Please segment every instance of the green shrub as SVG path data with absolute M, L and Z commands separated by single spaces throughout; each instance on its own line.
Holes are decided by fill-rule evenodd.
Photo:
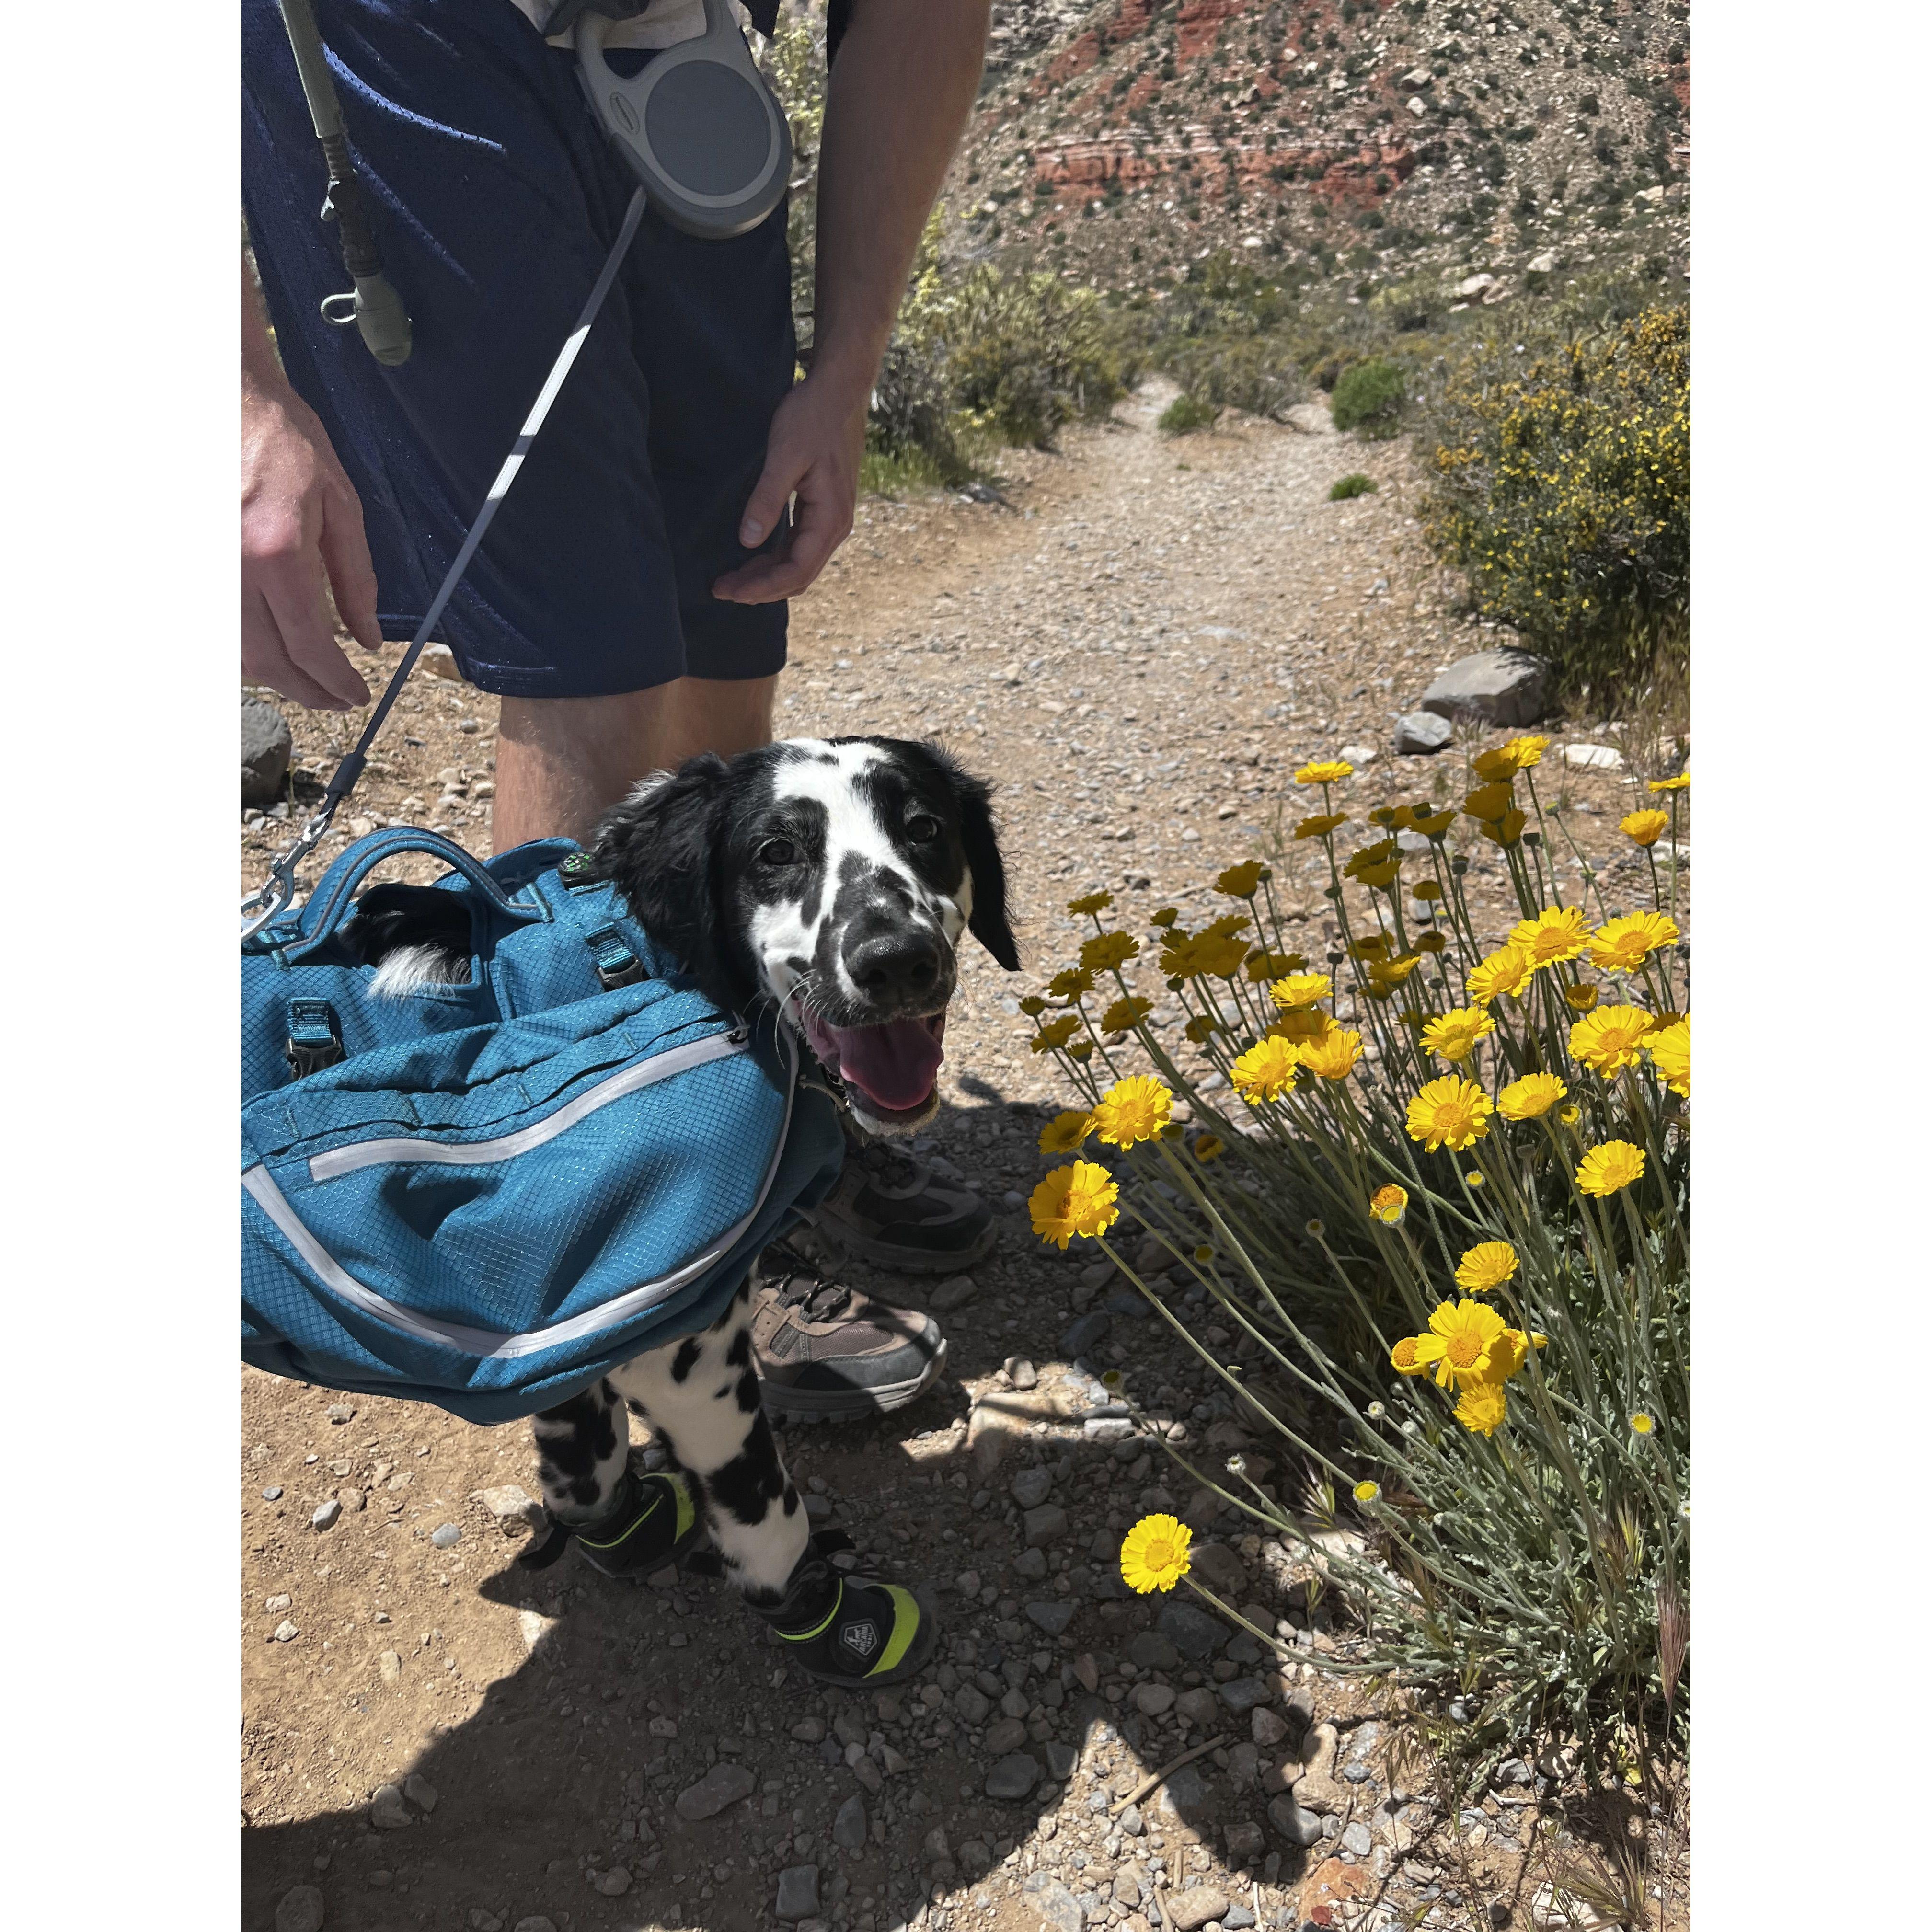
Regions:
M 1337 480 L 1331 487 L 1328 494 L 1329 501 L 1345 501 L 1376 491 L 1379 486 L 1374 479 L 1363 472 L 1352 472 Z
M 1306 397 L 1308 386 L 1291 340 L 1276 334 L 1186 340 L 1168 346 L 1161 357 L 1161 365 L 1193 398 L 1215 410 L 1231 407 L 1275 420 Z
M 1184 391 L 1169 403 L 1158 419 L 1157 427 L 1162 433 L 1171 436 L 1184 434 L 1212 425 L 1219 415 L 1218 409 Z
M 970 272 L 955 292 L 940 302 L 935 324 L 943 340 L 955 400 L 973 419 L 1010 442 L 1047 448 L 1057 428 L 1079 417 L 1102 416 L 1130 386 L 1130 367 L 1102 302 L 1092 290 L 1070 287 L 1055 274 L 1037 272 L 1008 275 L 983 265 Z
M 1442 554 L 1466 572 L 1484 611 L 1513 626 L 1550 658 L 1564 689 L 1606 703 L 1648 678 L 1662 658 L 1679 662 L 1688 657 L 1690 561 L 1689 318 L 1684 308 L 1652 305 L 1624 321 L 1604 322 L 1525 361 L 1503 338 L 1488 337 L 1452 375 L 1430 427 L 1434 489 L 1424 517 L 1424 532 Z
M 1337 430 L 1358 430 L 1371 439 L 1384 439 L 1396 434 L 1406 391 L 1402 370 L 1384 358 L 1376 357 L 1356 363 L 1346 370 L 1335 382 L 1331 404 L 1333 419 Z

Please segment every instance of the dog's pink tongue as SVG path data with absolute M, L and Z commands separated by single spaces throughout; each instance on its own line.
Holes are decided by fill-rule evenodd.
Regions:
M 926 1023 L 907 1019 L 848 1029 L 829 1028 L 837 1050 L 842 1077 L 854 1083 L 881 1106 L 896 1111 L 922 1106 L 931 1092 L 944 1055 L 941 1043 Z

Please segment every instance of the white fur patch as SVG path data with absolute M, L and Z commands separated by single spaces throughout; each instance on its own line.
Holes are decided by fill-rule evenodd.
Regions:
M 411 996 L 431 986 L 467 983 L 468 961 L 463 956 L 435 945 L 419 944 L 399 947 L 386 955 L 378 965 L 370 988 L 374 998 L 400 998 Z

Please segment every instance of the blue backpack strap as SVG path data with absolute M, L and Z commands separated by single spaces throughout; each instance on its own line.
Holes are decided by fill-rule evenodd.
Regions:
M 289 1000 L 286 1058 L 294 1078 L 299 1078 L 340 1062 L 345 1057 L 339 1018 L 328 1000 L 304 998 Z

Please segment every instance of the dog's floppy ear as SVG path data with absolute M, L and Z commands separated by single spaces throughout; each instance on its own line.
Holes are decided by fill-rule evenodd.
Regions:
M 652 773 L 601 821 L 593 833 L 589 853 L 595 872 L 619 887 L 635 918 L 656 940 L 677 956 L 697 984 L 714 998 L 721 998 L 727 973 L 722 956 L 713 865 L 721 846 L 726 764 L 715 754 L 703 753 L 687 760 L 676 772 Z
M 968 928 L 995 961 L 1008 971 L 1018 970 L 1019 957 L 1009 922 L 1006 874 L 990 810 L 990 788 L 935 746 L 925 747 L 946 778 L 956 806 L 971 883 L 971 904 Z

